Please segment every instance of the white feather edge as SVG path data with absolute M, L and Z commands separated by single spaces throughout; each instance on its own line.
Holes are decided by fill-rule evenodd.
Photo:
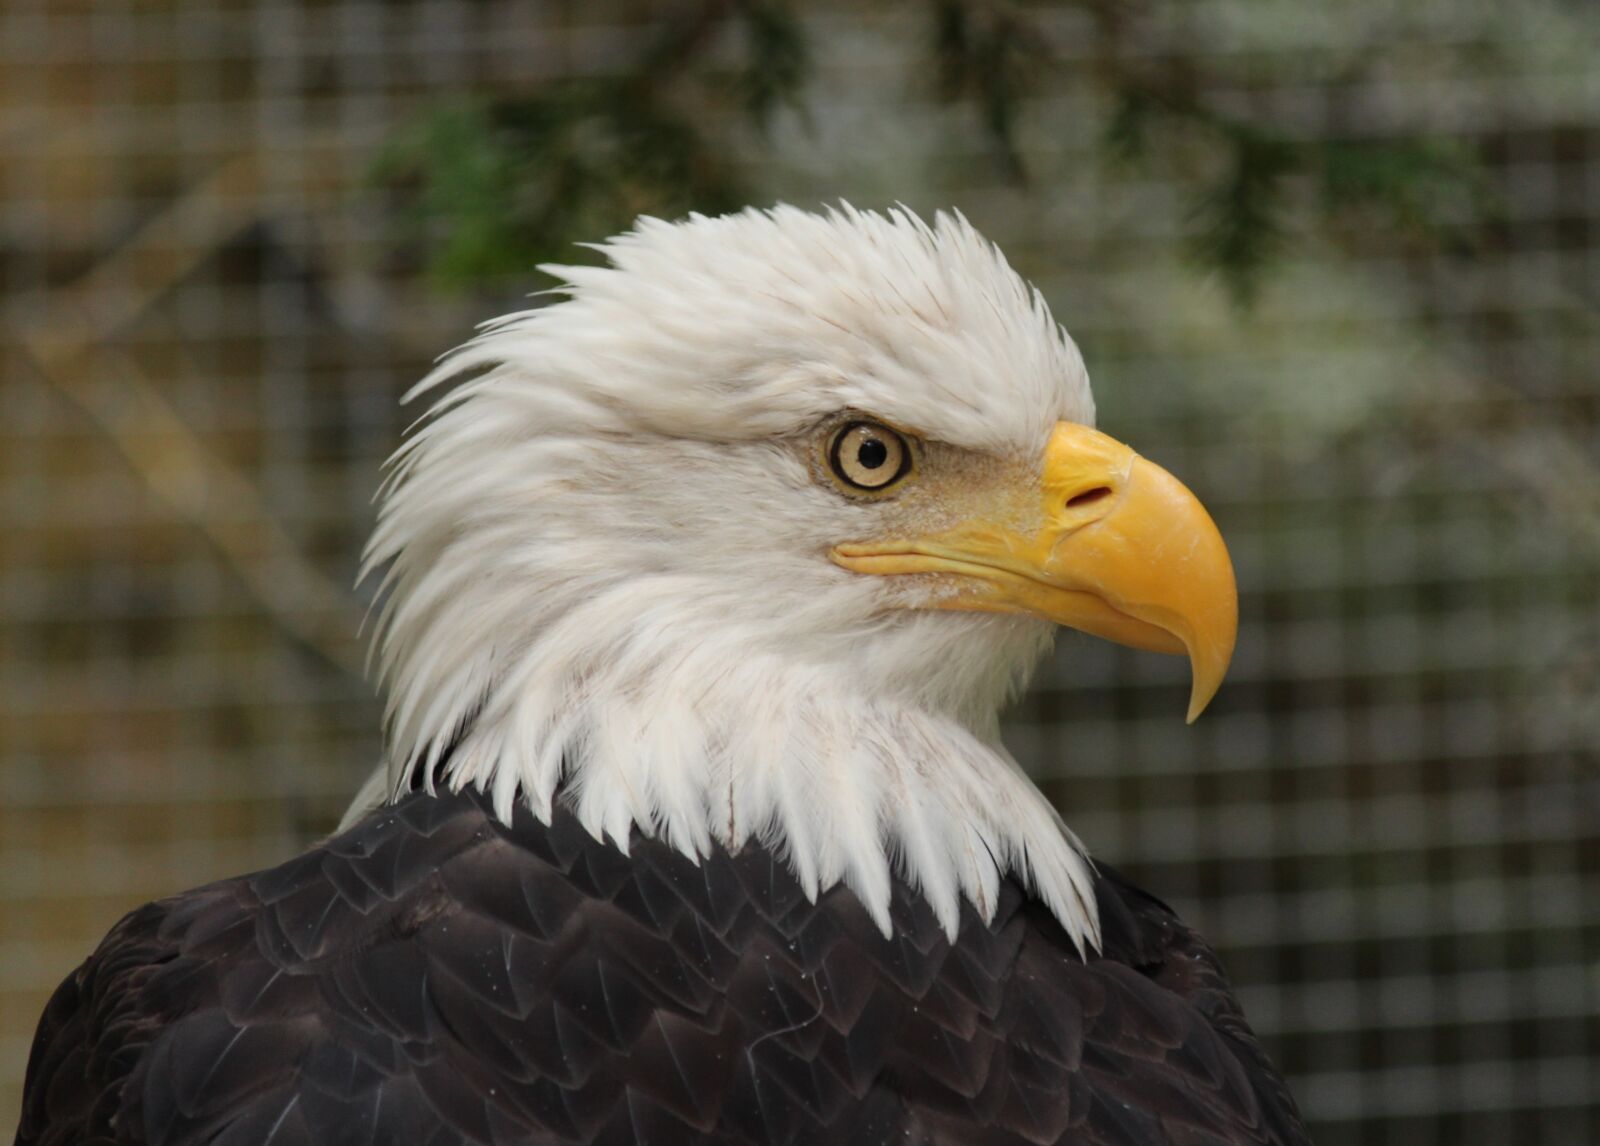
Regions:
M 505 712 L 481 712 L 441 766 L 436 740 L 423 755 L 427 776 L 453 791 L 473 787 L 488 794 L 498 817 L 509 822 L 519 799 L 548 824 L 558 792 L 589 833 L 626 851 L 634 829 L 698 861 L 717 843 L 733 852 L 754 840 L 786 858 L 810 900 L 841 882 L 855 892 L 885 934 L 890 934 L 891 872 L 921 892 L 947 936 L 956 937 L 964 898 L 985 921 L 994 917 L 1000 880 L 1012 874 L 1043 901 L 1082 951 L 1100 944 L 1091 865 L 1080 843 L 1010 756 L 944 716 L 848 695 L 811 679 L 798 679 L 780 662 L 744 665 L 736 689 L 709 687 L 693 661 L 681 665 L 682 679 L 590 674 L 578 695 L 570 684 L 524 692 Z M 411 785 L 409 773 L 384 766 L 367 780 L 346 818 L 347 824 Z M 750 695 L 803 697 L 799 704 L 750 705 Z M 465 691 L 439 711 L 471 707 Z

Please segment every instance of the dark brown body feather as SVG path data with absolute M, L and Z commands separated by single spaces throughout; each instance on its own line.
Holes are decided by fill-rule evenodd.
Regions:
M 478 796 L 416 794 L 280 868 L 211 885 L 140 909 L 122 920 L 49 1002 L 33 1050 L 18 1144 L 280 1145 L 515 1144 L 1053 1143 L 1204 1146 L 1308 1141 L 1291 1098 L 1245 1022 L 1213 953 L 1164 906 L 1105 870 L 1097 880 L 1105 949 L 1084 963 L 1051 917 L 1009 881 L 990 924 L 967 910 L 953 946 L 913 889 L 896 884 L 893 939 L 884 939 L 851 892 L 838 887 L 811 905 L 780 861 L 758 847 L 693 863 L 658 843 L 635 839 L 629 856 L 593 840 L 563 811 L 548 829 L 521 809 L 510 828 L 498 823 Z

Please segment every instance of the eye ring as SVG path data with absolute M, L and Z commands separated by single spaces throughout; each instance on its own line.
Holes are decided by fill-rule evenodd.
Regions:
M 894 486 L 911 471 L 913 460 L 912 446 L 902 434 L 876 421 L 857 419 L 844 424 L 830 438 L 827 453 L 829 467 L 834 477 L 848 490 L 869 493 L 881 493 Z

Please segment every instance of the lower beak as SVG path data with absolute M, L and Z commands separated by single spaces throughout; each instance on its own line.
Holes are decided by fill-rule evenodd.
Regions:
M 1231 659 L 1237 631 L 1237 592 L 1229 555 L 1213 520 L 1192 493 L 1171 475 L 1107 435 L 1080 425 L 1060 422 L 1050 436 L 1037 490 L 1026 491 L 1025 502 L 1036 500 L 1040 511 L 1017 514 L 1014 503 L 931 536 L 835 546 L 833 560 L 846 569 L 867 574 L 936 574 L 946 582 L 945 589 L 925 602 L 925 607 L 1027 614 L 1138 648 L 1189 656 L 1193 684 L 1187 719 L 1192 722 L 1217 692 Z

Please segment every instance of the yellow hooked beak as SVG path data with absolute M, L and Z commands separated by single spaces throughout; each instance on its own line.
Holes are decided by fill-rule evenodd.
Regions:
M 1037 491 L 1024 491 L 1021 505 L 1002 506 L 933 535 L 835 546 L 831 558 L 845 569 L 868 574 L 942 574 L 950 581 L 946 593 L 926 601 L 926 607 L 1028 614 L 1133 647 L 1189 656 L 1193 678 L 1188 720 L 1192 723 L 1217 692 L 1231 659 L 1237 631 L 1237 591 L 1229 555 L 1214 522 L 1193 494 L 1170 474 L 1105 434 L 1079 424 L 1058 423 L 1047 446 Z

